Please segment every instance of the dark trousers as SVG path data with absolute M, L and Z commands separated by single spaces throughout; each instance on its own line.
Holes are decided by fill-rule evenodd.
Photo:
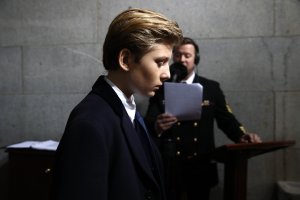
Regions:
M 187 191 L 170 191 L 170 193 L 168 193 L 168 200 L 209 200 L 210 196 L 210 188 L 187 188 Z
M 218 183 L 216 163 L 212 163 L 208 160 L 179 160 L 175 155 L 173 147 L 169 145 L 164 145 L 162 149 L 162 154 L 164 162 L 166 182 L 168 200 L 209 200 L 210 192 L 211 188 Z
M 184 182 L 178 184 L 177 180 L 172 180 L 175 182 L 170 182 L 170 178 L 167 177 L 167 192 L 168 200 L 209 200 L 211 187 L 208 183 L 203 185 L 198 183 L 194 183 L 196 182 L 192 180 L 184 180 Z

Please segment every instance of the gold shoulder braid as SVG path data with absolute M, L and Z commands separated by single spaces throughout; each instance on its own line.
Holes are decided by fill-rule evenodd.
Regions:
M 226 103 L 226 105 L 228 112 L 233 113 L 231 108 L 228 103 L 227 105 Z M 245 133 L 246 133 L 246 129 L 242 126 L 239 127 L 242 132 Z
M 227 104 L 226 105 L 228 112 L 232 113 L 232 111 L 231 107 Z
M 239 127 L 242 132 L 245 133 L 246 133 L 246 129 L 242 126 Z

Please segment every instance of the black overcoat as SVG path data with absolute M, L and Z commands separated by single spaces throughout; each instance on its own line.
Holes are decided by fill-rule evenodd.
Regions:
M 73 109 L 68 120 L 64 133 L 57 150 L 54 168 L 53 191 L 52 195 L 53 199 L 66 200 L 134 200 L 151 199 L 164 200 L 165 196 L 163 183 L 161 159 L 157 148 L 153 145 L 151 149 L 153 156 L 153 165 L 150 165 L 144 152 L 144 148 L 122 103 L 110 85 L 109 85 L 101 75 L 94 85 L 91 92 Z

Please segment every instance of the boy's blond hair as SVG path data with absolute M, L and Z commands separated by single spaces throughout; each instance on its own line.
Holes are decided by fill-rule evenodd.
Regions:
M 124 11 L 114 18 L 109 27 L 108 32 L 105 39 L 103 47 L 103 63 L 106 70 L 115 70 L 119 68 L 118 57 L 120 51 L 125 48 L 130 50 L 136 57 L 136 61 L 139 61 L 143 55 L 150 51 L 152 47 L 156 44 L 164 44 L 173 46 L 181 40 L 182 36 L 182 32 L 177 23 L 174 21 L 168 19 L 163 15 L 159 13 L 153 11 L 142 9 L 133 8 Z

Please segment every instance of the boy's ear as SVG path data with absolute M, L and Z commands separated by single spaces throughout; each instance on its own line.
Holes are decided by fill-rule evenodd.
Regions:
M 130 69 L 130 63 L 132 62 L 133 56 L 130 50 L 128 49 L 122 49 L 119 54 L 119 64 L 121 68 L 125 71 L 129 71 Z

